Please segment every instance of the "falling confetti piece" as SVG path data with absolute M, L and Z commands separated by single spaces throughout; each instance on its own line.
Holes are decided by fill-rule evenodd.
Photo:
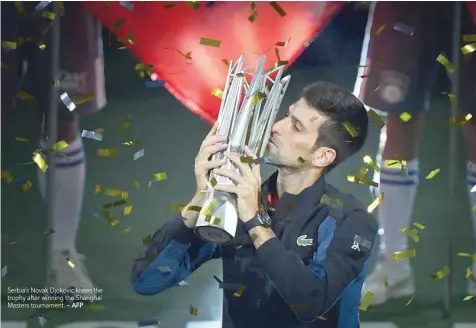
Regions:
M 448 72 L 453 74 L 455 69 L 454 66 L 443 54 L 439 54 L 436 60 L 445 67 Z
M 389 286 L 388 279 L 388 278 L 386 275 L 384 278 L 384 286 L 387 287 Z
M 453 127 L 465 124 L 466 123 L 471 120 L 472 116 L 471 114 L 468 114 L 463 117 L 464 116 L 455 117 L 451 119 L 450 118 L 449 125 L 451 127 Z
M 221 89 L 215 88 L 214 87 L 211 91 L 211 94 L 221 99 L 223 97 L 223 93 L 224 93 Z
M 1 43 L 3 48 L 10 50 L 13 50 L 17 49 L 17 42 L 9 41 L 2 41 Z
M 102 211 L 101 212 L 101 216 L 107 220 L 110 226 L 114 227 L 115 226 L 119 224 L 119 222 L 109 211 L 105 210 L 104 210 Z
M 412 249 L 410 250 L 400 251 L 394 252 L 394 261 L 397 261 L 405 259 L 410 258 L 416 257 L 416 249 Z
M 68 147 L 69 146 L 67 142 L 64 140 L 62 140 L 54 144 L 51 148 L 52 151 L 54 152 L 58 152 Z
M 416 222 L 414 222 L 413 225 L 419 229 L 422 230 L 426 229 L 425 228 L 425 226 L 423 224 Z
M 401 232 L 405 234 L 409 237 L 416 243 L 417 243 L 420 241 L 420 237 L 418 235 L 418 230 L 416 229 L 401 228 L 400 231 Z
M 93 131 L 86 130 L 82 130 L 81 137 L 83 138 L 90 139 L 98 141 L 102 141 L 103 140 L 103 136 L 102 133 Z
M 369 155 L 365 155 L 363 158 L 363 162 L 367 164 L 372 167 L 375 171 L 380 172 L 380 168 L 376 163 Z
M 384 197 L 384 193 L 381 193 L 367 208 L 368 213 L 372 213 L 380 204 Z
M 463 35 L 463 42 L 468 43 L 472 42 L 476 42 L 476 34 L 466 34 L 468 35 Z
M 378 36 L 387 28 L 387 24 L 382 24 L 384 25 L 380 26 L 378 30 L 376 31 L 376 35 Z
M 97 151 L 97 155 L 100 157 L 114 157 L 119 155 L 119 151 L 115 149 L 98 149 Z
M 472 276 L 472 271 L 470 267 L 467 267 L 465 273 L 465 277 L 466 279 L 470 279 Z
M 125 132 L 130 126 L 132 123 L 132 116 L 128 116 L 128 117 L 124 123 L 123 123 L 119 129 L 119 134 L 121 134 Z
M 394 25 L 394 30 L 400 32 L 401 32 L 410 36 L 411 36 L 414 34 L 414 30 L 412 27 L 402 23 L 399 22 Z
M 65 260 L 70 267 L 73 268 L 75 267 L 75 263 L 68 258 L 65 258 Z
M 201 5 L 199 5 L 201 4 L 195 1 L 186 1 L 187 5 L 189 5 L 192 9 L 197 10 L 199 9 Z
M 123 199 L 114 202 L 108 203 L 104 205 L 103 206 L 104 209 L 110 209 L 108 208 L 118 207 L 127 204 L 127 201 Z
M 447 276 L 450 272 L 450 268 L 448 266 L 444 266 L 443 268 L 439 270 L 434 274 L 430 276 L 432 279 L 436 280 L 440 280 Z
M 403 112 L 399 117 L 401 121 L 405 122 L 406 123 L 412 118 L 411 114 L 410 114 L 407 112 Z
M 462 53 L 465 55 L 472 53 L 476 51 L 476 42 L 474 42 L 474 43 L 466 45 L 461 48 Z
M 198 312 L 198 310 L 194 307 L 191 305 L 190 306 L 189 313 L 193 316 L 197 316 Z
M 1 179 L 3 180 L 7 180 L 7 182 L 11 182 L 13 180 L 13 176 L 10 172 L 6 171 L 1 171 Z
M 385 124 L 381 117 L 372 109 L 369 109 L 368 111 L 368 115 L 378 126 L 381 130 Z
M 142 149 L 140 150 L 135 153 L 134 152 L 133 159 L 134 161 L 144 156 L 144 153 L 145 151 L 146 150 Z
M 1 270 L 1 277 L 2 279 L 6 276 L 7 272 L 7 266 L 4 266 Z
M 83 103 L 94 100 L 95 98 L 94 94 L 90 93 L 77 97 L 74 98 L 74 103 L 77 105 L 83 104 Z
M 271 2 L 270 3 L 270 4 L 277 13 L 282 17 L 286 16 L 286 13 L 278 3 L 274 1 L 273 1 Z
M 237 298 L 242 296 L 243 292 L 245 291 L 247 287 L 245 286 L 241 286 L 240 288 L 233 293 L 233 297 Z
M 220 47 L 221 43 L 221 41 L 207 38 L 201 38 L 200 40 L 200 44 L 202 45 L 214 47 Z
M 371 292 L 367 292 L 363 297 L 359 306 L 359 309 L 363 311 L 367 311 L 368 308 L 372 302 L 374 295 L 375 294 Z
M 409 306 L 412 302 L 416 295 L 415 293 L 414 295 L 412 295 L 410 299 L 407 301 L 406 300 L 405 306 Z
M 20 190 L 23 192 L 27 192 L 32 186 L 31 180 L 30 182 L 29 180 L 27 181 L 23 184 L 20 186 Z
M 342 123 L 347 132 L 351 135 L 352 138 L 356 138 L 359 134 L 357 130 L 350 122 L 346 121 Z
M 125 206 L 123 210 L 123 214 L 124 216 L 129 215 L 131 214 L 132 210 L 132 205 L 128 205 L 126 206 Z
M 427 175 L 425 179 L 428 180 L 433 179 L 440 171 L 440 169 L 438 168 L 434 170 L 433 170 Z
M 301 164 L 305 163 L 305 160 L 301 157 L 300 156 L 297 160 L 297 162 Z
M 468 301 L 473 299 L 475 297 L 473 296 L 465 296 L 463 299 L 463 301 Z
M 138 180 L 134 180 L 134 182 L 133 183 L 136 188 L 139 188 L 140 186 L 140 184 Z
M 150 235 L 146 235 L 148 236 L 145 236 L 142 240 L 143 245 L 146 246 L 150 245 L 152 242 L 152 236 Z
M 250 156 L 241 156 L 240 159 L 241 162 L 247 164 L 253 164 L 254 160 L 254 158 Z
M 140 144 L 141 143 L 137 140 L 129 140 L 131 141 L 126 141 L 121 143 L 121 145 L 128 146 L 136 146 Z
M 22 91 L 19 91 L 16 96 L 18 98 L 21 100 L 31 102 L 36 102 L 36 98 L 30 94 L 26 92 Z
M 167 9 L 169 8 L 173 8 L 178 7 L 178 4 L 169 4 L 162 6 Z
M 160 173 L 157 173 L 153 175 L 154 179 L 154 181 L 159 181 L 166 180 L 167 178 L 167 174 L 164 172 Z
M 257 18 L 258 14 L 255 10 L 248 18 L 249 21 L 253 23 Z
M 104 195 L 105 195 L 113 197 L 120 197 L 123 199 L 127 199 L 128 197 L 128 193 L 125 191 L 124 191 L 117 189 L 108 188 L 104 190 Z
M 127 9 L 132 11 L 134 8 L 134 6 L 132 2 L 126 1 L 120 1 L 119 4 L 123 7 Z
M 67 107 L 69 111 L 73 111 L 76 107 L 76 106 L 70 98 L 67 92 L 64 92 L 60 97 L 60 98 L 65 106 Z
M 46 171 L 48 167 L 45 160 L 42 155 L 41 155 L 39 150 L 36 150 L 33 154 L 33 160 L 43 172 L 47 172 Z
M 30 142 L 29 139 L 22 137 L 15 137 L 15 141 L 20 142 L 28 143 Z

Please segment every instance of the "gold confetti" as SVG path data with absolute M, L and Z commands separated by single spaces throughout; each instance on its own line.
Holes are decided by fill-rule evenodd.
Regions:
M 286 65 L 290 62 L 286 61 L 282 61 L 280 56 L 279 49 L 277 48 L 275 48 L 275 52 L 276 60 L 277 60 L 274 66 L 274 68 L 276 68 L 280 66 Z
M 372 213 L 380 204 L 384 197 L 384 193 L 381 193 L 367 208 L 368 213 Z
M 97 151 L 97 155 L 100 157 L 114 157 L 119 155 L 119 151 L 115 149 L 98 149 Z
M 271 3 L 270 1 L 270 4 L 277 13 L 282 17 L 286 16 L 286 13 L 282 8 L 276 1 L 272 1 Z
M 290 37 L 287 41 L 279 41 L 275 43 L 275 46 L 280 47 L 287 47 L 287 46 L 289 43 L 291 39 Z
M 193 316 L 197 316 L 198 312 L 198 310 L 194 307 L 191 305 L 190 306 L 189 313 Z
M 472 53 L 476 51 L 476 42 L 474 42 L 474 43 L 466 45 L 461 48 L 462 53 L 465 55 Z
M 213 178 L 206 184 L 209 185 L 209 188 L 210 186 L 212 190 L 216 185 L 217 183 L 217 180 L 214 178 Z
M 368 115 L 378 126 L 381 129 L 385 124 L 381 118 L 373 109 L 369 109 L 367 113 L 368 113 Z
M 226 66 L 228 69 L 229 65 L 229 61 L 225 59 L 222 59 L 222 61 Z
M 463 42 L 468 43 L 472 42 L 476 42 L 476 34 L 466 34 L 468 35 L 463 35 Z
M 305 161 L 302 157 L 300 157 L 297 159 L 298 163 L 302 164 L 306 162 Z
M 407 112 L 403 112 L 399 117 L 401 121 L 405 122 L 405 123 L 409 121 L 410 120 L 412 116 Z
M 200 44 L 203 45 L 213 47 L 220 47 L 221 43 L 221 41 L 207 38 L 201 38 L 200 40 Z
M 211 94 L 221 99 L 222 99 L 223 95 L 224 92 L 220 89 L 218 88 L 214 88 L 211 90 Z
M 379 27 L 380 28 L 376 31 L 376 35 L 378 36 L 386 29 L 387 25 L 388 24 L 383 24 L 383 25 Z
M 207 214 L 205 218 L 205 221 L 211 224 L 212 225 L 220 225 L 221 219 L 216 217 L 216 216 L 211 215 Z
M 120 197 L 123 199 L 127 199 L 128 197 L 128 193 L 125 191 L 124 191 L 117 189 L 108 188 L 104 190 L 104 195 L 105 195 L 113 197 Z
M 256 7 L 256 3 L 253 1 L 252 1 L 250 6 L 251 10 L 254 10 Z
M 367 292 L 363 297 L 359 306 L 359 309 L 363 311 L 367 311 L 368 308 L 372 302 L 374 295 L 372 292 Z
M 431 275 L 431 278 L 435 280 L 440 280 L 447 276 L 450 272 L 450 268 L 448 266 L 444 266 L 442 269 L 438 270 L 435 274 Z
M 214 197 L 206 207 L 202 209 L 202 214 L 206 216 L 208 216 L 212 213 L 211 212 L 216 205 L 217 203 L 217 201 Z
M 457 117 L 450 119 L 449 123 L 450 127 L 458 126 L 467 123 L 470 119 L 471 121 L 472 115 L 468 113 L 468 114 L 463 117 L 464 116 Z
M 384 278 L 384 286 L 387 287 L 389 286 L 388 279 L 388 278 L 386 275 Z
M 7 180 L 7 182 L 11 182 L 13 178 L 12 174 L 10 172 L 6 171 L 1 171 L 1 179 L 3 180 Z
M 90 101 L 94 100 L 95 98 L 94 94 L 93 93 L 89 93 L 78 97 L 75 97 L 73 100 L 73 102 L 77 105 Z
M 29 143 L 29 139 L 22 137 L 15 137 L 15 141 L 20 142 L 22 142 Z
M 440 171 L 440 169 L 438 168 L 434 170 L 433 170 L 427 175 L 425 179 L 428 180 L 433 179 Z
M 18 98 L 21 100 L 26 101 L 32 102 L 36 102 L 36 98 L 30 94 L 26 92 L 22 91 L 19 91 L 16 96 Z
M 457 256 L 461 257 L 465 257 L 474 258 L 472 259 L 476 261 L 476 253 L 472 254 L 468 253 L 457 253 Z
M 31 187 L 32 185 L 31 181 L 28 180 L 20 186 L 20 190 L 23 192 L 27 192 Z
M 443 54 L 439 54 L 436 60 L 445 67 L 448 72 L 453 74 L 455 69 L 454 66 Z
M 412 302 L 416 295 L 415 293 L 414 295 L 412 295 L 410 299 L 407 301 L 406 300 L 405 306 L 409 306 Z
M 141 78 L 149 77 L 153 72 L 153 65 L 149 64 L 141 63 L 137 64 L 136 63 L 135 70 L 138 73 Z M 132 124 L 132 117 L 130 116 L 129 115 L 128 120 L 129 118 Z
M 154 181 L 158 181 L 167 180 L 167 174 L 164 172 L 160 173 L 157 173 L 153 175 L 154 179 Z
M 239 289 L 234 292 L 233 297 L 237 297 L 235 298 L 241 297 L 243 293 L 246 289 L 248 287 L 244 286 L 241 286 Z
M 101 212 L 101 216 L 103 216 L 108 222 L 112 227 L 113 227 L 120 223 L 119 222 L 110 212 L 106 210 L 102 210 Z
M 467 267 L 465 273 L 465 277 L 466 279 L 470 279 L 472 276 L 472 271 L 470 267 Z
M 128 116 L 128 117 L 124 123 L 123 123 L 119 129 L 119 134 L 121 134 L 125 132 L 130 126 L 132 123 L 132 116 Z
M 353 183 L 364 184 L 369 186 L 378 187 L 378 183 L 375 182 L 368 179 L 360 174 L 356 175 L 347 175 L 347 179 L 348 181 Z
M 128 205 L 124 207 L 123 211 L 123 215 L 130 215 L 130 214 L 132 211 L 132 205 Z
M 59 151 L 64 149 L 68 147 L 68 145 L 66 141 L 65 140 L 61 140 L 52 146 L 51 149 L 54 152 L 59 152 Z
M 117 19 L 113 24 L 113 29 L 119 29 L 124 23 L 124 19 Z
M 346 121 L 342 123 L 347 132 L 351 135 L 352 138 L 356 138 L 359 134 L 357 130 L 350 122 Z
M 127 201 L 123 199 L 118 201 L 117 201 L 103 205 L 103 208 L 107 209 L 110 208 L 121 206 L 127 204 Z
M 426 229 L 425 228 L 425 226 L 423 224 L 416 222 L 414 222 L 413 225 L 419 229 L 422 230 Z
M 376 163 L 369 155 L 365 155 L 363 158 L 364 163 L 365 163 L 372 167 L 375 171 L 380 172 L 380 168 Z
M 101 186 L 99 185 L 95 185 L 95 193 L 97 193 L 101 192 Z
M 126 141 L 121 143 L 122 145 L 129 146 L 136 146 L 140 144 L 139 140 L 129 140 L 131 141 Z
M 150 235 L 146 235 L 148 236 L 145 236 L 142 240 L 143 245 L 146 246 L 150 245 L 152 242 L 152 236 Z
M 75 267 L 75 263 L 68 258 L 65 258 L 65 260 L 70 267 L 73 268 Z
M 463 299 L 463 301 L 468 301 L 474 298 L 474 296 L 465 296 Z
M 198 10 L 200 7 L 201 6 L 200 3 L 199 3 L 195 1 L 186 1 L 187 5 L 188 5 L 195 10 Z
M 400 251 L 394 252 L 394 261 L 397 261 L 405 259 L 410 258 L 416 257 L 416 249 L 412 249 L 410 250 Z
M 16 50 L 17 48 L 17 42 L 11 41 L 2 41 L 1 44 L 3 48 L 10 50 Z
M 178 6 L 178 4 L 166 4 L 168 5 L 164 5 L 163 8 L 169 9 L 170 8 L 174 8 Z
M 418 235 L 418 230 L 416 229 L 401 228 L 400 231 L 401 232 L 405 234 L 409 237 L 416 243 L 417 243 L 421 240 L 420 239 Z
M 42 155 L 41 155 L 39 150 L 36 150 L 33 154 L 33 160 L 43 172 L 47 172 L 46 171 L 48 167 L 45 160 Z
M 447 95 L 450 101 L 450 102 L 454 102 L 455 98 L 455 95 L 451 93 L 442 92 L 444 93 L 441 93 Z
M 258 13 L 255 11 L 248 17 L 248 20 L 253 23 L 257 18 Z
M 399 158 L 398 157 L 400 156 L 395 156 L 398 158 L 389 160 L 384 160 L 384 167 L 396 169 L 400 169 L 402 175 L 405 175 L 407 164 L 407 162 L 406 161 Z

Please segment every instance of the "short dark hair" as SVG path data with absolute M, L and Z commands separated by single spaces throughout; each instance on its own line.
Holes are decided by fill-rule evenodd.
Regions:
M 314 149 L 321 147 L 329 147 L 335 150 L 337 155 L 335 161 L 327 167 L 327 172 L 331 171 L 340 163 L 360 150 L 364 144 L 366 140 L 368 132 L 368 117 L 367 112 L 363 103 L 351 93 L 342 87 L 328 82 L 320 81 L 306 86 L 301 94 L 300 98 L 303 98 L 307 104 L 326 116 L 328 120 L 319 127 L 318 136 L 315 144 Z M 355 136 L 354 128 L 357 133 Z

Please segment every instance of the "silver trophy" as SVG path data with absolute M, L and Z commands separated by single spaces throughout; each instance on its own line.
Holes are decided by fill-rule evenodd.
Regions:
M 244 56 L 241 56 L 236 63 L 231 62 L 230 64 L 219 113 L 217 134 L 227 137 L 229 145 L 227 151 L 245 157 L 244 146 L 247 145 L 260 159 L 264 156 L 271 133 L 271 129 L 290 80 L 290 75 L 283 77 L 284 65 L 265 72 L 264 67 L 266 57 L 260 57 L 254 73 L 247 72 L 248 67 L 244 67 Z M 238 220 L 236 196 L 229 193 L 216 191 L 212 188 L 217 184 L 234 184 L 231 179 L 216 174 L 212 171 L 210 175 L 204 203 L 201 209 L 195 229 L 195 233 L 201 238 L 209 242 L 220 244 L 227 244 L 232 243 L 237 228 Z M 239 169 L 228 159 L 223 167 L 240 173 Z M 223 151 L 214 155 L 214 159 L 224 159 Z M 246 76 L 253 76 L 249 85 Z M 277 71 L 274 81 L 270 76 Z

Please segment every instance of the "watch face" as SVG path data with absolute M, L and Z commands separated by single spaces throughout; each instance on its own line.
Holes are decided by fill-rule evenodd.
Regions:
M 261 223 L 261 225 L 268 227 L 271 226 L 271 219 L 267 213 L 266 212 L 263 212 L 259 213 L 258 217 Z

